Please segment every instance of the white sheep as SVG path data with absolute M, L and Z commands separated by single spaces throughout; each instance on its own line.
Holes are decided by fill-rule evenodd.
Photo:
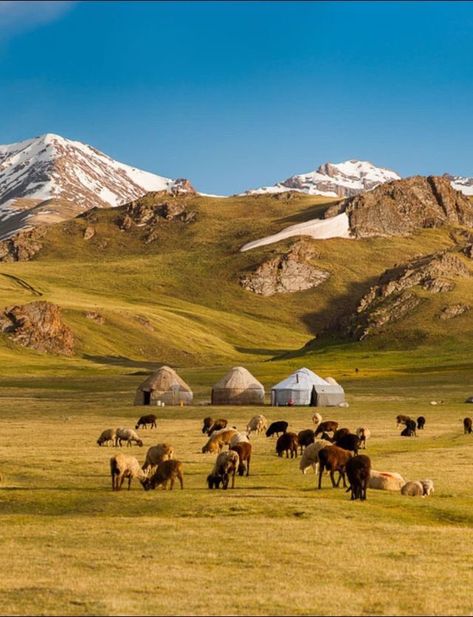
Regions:
M 174 455 L 174 448 L 170 445 L 165 443 L 161 443 L 156 445 L 149 448 L 146 454 L 145 461 L 142 467 L 143 471 L 149 476 L 154 469 L 156 467 L 163 461 L 172 459 Z
M 97 440 L 97 445 L 101 446 L 106 443 L 108 445 L 112 444 L 113 445 L 115 444 L 116 436 L 116 429 L 110 428 L 103 431 Z
M 355 432 L 358 437 L 359 437 L 360 443 L 360 448 L 366 448 L 366 442 L 371 436 L 371 431 L 368 429 L 364 427 L 358 427 Z
M 321 414 L 317 412 L 315 412 L 312 417 L 312 421 L 316 427 L 322 422 L 322 418 L 323 419 Z
M 249 443 L 249 436 L 245 433 L 241 432 L 237 432 L 236 434 L 232 436 L 230 441 L 229 443 L 229 447 L 231 448 L 237 444 L 243 442 L 245 442 Z
M 372 470 L 370 472 L 370 478 L 368 484 L 368 488 L 374 489 L 383 490 L 399 491 L 405 483 L 405 481 L 400 474 L 393 472 L 383 472 Z
M 434 493 L 434 484 L 432 480 L 430 479 L 427 479 L 423 480 L 419 480 L 423 487 L 424 495 L 425 496 L 429 496 Z
M 134 441 L 138 446 L 143 447 L 143 441 L 139 437 L 137 433 L 133 429 L 127 428 L 116 428 L 116 440 L 115 445 L 122 447 L 122 441 L 127 442 L 127 446 L 131 446 Z
M 258 434 L 267 430 L 268 426 L 268 421 L 265 416 L 260 414 L 255 416 L 251 418 L 247 425 L 246 429 L 248 437 L 250 436 L 251 432 L 255 432 Z
M 132 478 L 137 478 L 141 481 L 144 481 L 147 477 L 145 473 L 141 468 L 136 458 L 120 453 L 110 459 L 110 466 L 112 481 L 112 490 L 116 491 L 120 490 L 125 478 L 128 478 L 128 490 L 130 490 L 131 482 Z
M 313 467 L 315 473 L 317 473 L 317 467 L 319 460 L 319 453 L 321 449 L 327 446 L 333 446 L 332 442 L 322 439 L 316 439 L 313 443 L 308 445 L 305 449 L 301 457 L 299 465 L 301 471 L 305 474 L 308 468 L 311 466 Z

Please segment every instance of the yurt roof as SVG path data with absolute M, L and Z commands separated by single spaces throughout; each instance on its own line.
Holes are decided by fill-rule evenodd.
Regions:
M 142 391 L 152 391 L 156 390 L 161 391 L 167 391 L 178 386 L 180 390 L 191 392 L 190 388 L 178 374 L 171 368 L 167 366 L 163 366 L 147 378 L 139 387 Z
M 214 385 L 214 389 L 244 390 L 253 389 L 264 390 L 264 386 L 252 376 L 252 375 L 245 367 L 233 367 L 229 372 Z
M 309 369 L 305 368 L 301 368 L 293 373 L 285 379 L 275 385 L 272 389 L 277 389 L 284 390 L 288 389 L 293 390 L 305 390 L 309 389 L 311 390 L 314 385 L 328 385 L 326 381 Z

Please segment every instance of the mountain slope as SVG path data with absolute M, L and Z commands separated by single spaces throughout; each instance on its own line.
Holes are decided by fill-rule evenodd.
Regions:
M 0 238 L 6 238 L 20 228 L 33 226 L 45 222 L 54 222 L 68 218 L 92 207 L 114 207 L 128 202 L 150 191 L 194 191 L 189 183 L 182 179 L 174 180 L 143 171 L 116 161 L 92 147 L 77 141 L 69 140 L 54 134 L 48 134 L 15 144 L 0 146 Z
M 283 192 L 292 190 L 314 195 L 319 195 L 329 197 L 347 197 L 355 195 L 363 191 L 372 189 L 380 184 L 401 178 L 395 171 L 378 167 L 367 161 L 350 160 L 338 164 L 328 163 L 323 164 L 315 171 L 293 176 L 272 186 L 249 190 L 243 194 L 267 194 Z

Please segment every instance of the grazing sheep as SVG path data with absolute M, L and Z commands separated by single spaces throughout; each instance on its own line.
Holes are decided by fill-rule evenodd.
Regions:
M 424 495 L 425 496 L 429 496 L 434 493 L 434 484 L 432 480 L 430 479 L 427 479 L 423 480 L 419 480 L 423 487 Z
M 150 471 L 155 467 L 158 467 L 162 461 L 172 459 L 174 455 L 174 448 L 170 445 L 165 443 L 161 443 L 156 445 L 149 448 L 146 454 L 145 461 L 142 467 L 143 471 L 149 475 Z
M 230 448 L 235 445 L 242 442 L 249 442 L 249 438 L 247 434 L 242 432 L 237 432 L 236 434 L 232 436 L 229 445 Z
M 360 443 L 360 450 L 361 448 L 365 449 L 366 447 L 366 442 L 371 436 L 371 431 L 368 429 L 364 427 L 358 427 L 355 432 L 358 437 L 359 437 Z
M 319 424 L 316 429 L 315 434 L 316 437 L 321 434 L 325 432 L 328 433 L 332 431 L 333 435 L 338 428 L 338 422 L 332 421 L 324 421 Z
M 151 429 L 154 428 L 152 427 L 157 428 L 157 416 L 153 414 L 150 414 L 142 416 L 138 419 L 136 426 L 135 424 L 135 429 L 137 430 L 141 427 L 146 428 L 149 424 Z
M 406 426 L 400 434 L 401 435 L 399 436 L 408 437 L 416 436 L 416 432 L 410 427 Z
M 101 446 L 106 443 L 108 445 L 113 445 L 115 444 L 116 436 L 116 429 L 111 428 L 103 431 L 97 440 L 97 445 Z
M 252 448 L 251 443 L 247 442 L 241 442 L 230 446 L 230 451 L 233 451 L 237 453 L 239 457 L 238 474 L 243 477 L 246 469 L 246 476 L 249 477 Z
M 352 433 L 348 433 L 343 435 L 338 439 L 334 441 L 334 445 L 338 446 L 338 447 L 348 451 L 353 452 L 356 457 L 360 446 L 360 441 L 358 436 Z
M 203 421 L 202 433 L 206 434 L 210 436 L 214 431 L 221 430 L 227 427 L 228 420 L 224 419 L 219 419 L 215 420 L 210 417 L 206 417 Z
M 301 456 L 303 452 L 303 449 L 314 442 L 315 437 L 313 429 L 306 429 L 298 432 L 298 439 L 300 450 Z
M 285 433 L 287 430 L 288 426 L 288 422 L 284 421 L 277 421 L 272 423 L 266 431 L 266 437 L 269 437 L 275 434 L 278 435 L 281 433 Z
M 335 431 L 333 435 L 333 443 L 334 443 L 343 436 L 351 433 L 350 429 L 346 428 L 340 428 Z
M 134 441 L 139 447 L 143 447 L 143 442 L 139 437 L 136 432 L 132 429 L 126 428 L 116 428 L 116 446 L 122 446 L 123 441 L 127 442 L 127 446 L 131 446 Z
M 409 419 L 406 423 L 406 428 L 412 431 L 415 437 L 416 435 L 417 437 L 416 429 L 417 431 L 417 425 L 415 420 L 411 419 Z
M 146 475 L 141 468 L 136 458 L 120 453 L 110 458 L 110 466 L 112 481 L 112 490 L 116 491 L 120 490 L 125 479 L 128 478 L 128 490 L 130 490 L 131 482 L 132 478 L 137 478 L 142 482 L 146 479 Z
M 412 419 L 408 416 L 404 415 L 400 415 L 396 416 L 396 428 L 398 428 L 403 425 L 407 425 L 407 422 Z
M 208 442 L 203 446 L 202 451 L 204 453 L 219 453 L 222 449 L 224 445 L 229 445 L 232 437 L 239 432 L 234 429 L 223 429 L 213 433 L 209 438 Z
M 423 430 L 425 425 L 426 419 L 424 416 L 419 416 L 417 419 L 417 429 L 419 430 Z
M 365 455 L 356 455 L 348 460 L 346 464 L 346 472 L 350 486 L 348 490 L 351 490 L 351 500 L 366 500 L 367 489 L 370 476 L 371 465 L 371 461 L 369 457 Z
M 472 430 L 473 421 L 472 418 L 468 417 L 463 418 L 464 434 L 471 434 Z
M 291 458 L 297 457 L 298 453 L 298 438 L 297 434 L 290 432 L 286 432 L 281 435 L 278 439 L 276 445 L 276 451 L 278 456 L 281 457 L 284 451 L 286 454 L 286 458 L 288 458 L 290 453 Z
M 258 434 L 267 430 L 268 426 L 268 421 L 265 416 L 260 414 L 255 416 L 251 418 L 247 425 L 246 429 L 248 437 L 252 434 L 250 433 L 255 432 Z
M 312 417 L 312 421 L 316 427 L 322 422 L 322 418 L 323 419 L 321 414 L 317 412 L 315 412 Z
M 170 482 L 170 490 L 173 490 L 174 483 L 177 476 L 180 483 L 181 489 L 183 489 L 183 465 L 180 461 L 173 459 L 169 459 L 161 462 L 153 475 L 142 482 L 143 488 L 147 491 L 162 485 L 165 490 L 167 489 L 168 482 Z
M 234 488 L 235 482 L 235 474 L 239 464 L 239 454 L 235 451 L 229 450 L 229 451 L 218 454 L 215 464 L 211 473 L 207 478 L 207 481 L 209 489 L 219 488 L 221 483 L 223 488 L 225 491 L 228 487 L 230 475 L 232 476 L 232 484 L 231 488 Z
M 368 484 L 368 488 L 382 490 L 399 491 L 405 483 L 405 481 L 400 474 L 393 472 L 383 472 L 372 470 L 370 472 L 370 478 Z
M 319 453 L 321 449 L 327 446 L 331 446 L 332 442 L 327 440 L 321 439 L 316 439 L 313 443 L 307 446 L 304 451 L 299 464 L 299 467 L 303 474 L 305 474 L 308 468 L 312 466 L 314 470 L 314 473 L 317 473 L 317 468 L 319 461 Z
M 409 496 L 424 496 L 424 491 L 421 482 L 417 481 L 409 481 L 401 487 L 401 494 Z
M 332 484 L 332 487 L 338 487 L 341 479 L 343 480 L 343 485 L 346 489 L 345 472 L 345 468 L 348 461 L 352 456 L 352 454 L 346 450 L 334 445 L 332 445 L 321 449 L 319 453 L 319 475 L 318 488 L 321 489 L 322 477 L 324 470 L 329 471 Z M 335 470 L 339 472 L 339 477 L 337 483 L 335 483 L 334 474 Z

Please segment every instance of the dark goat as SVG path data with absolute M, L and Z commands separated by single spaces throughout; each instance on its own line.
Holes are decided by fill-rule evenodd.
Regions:
M 299 432 L 298 435 L 298 440 L 300 449 L 301 456 L 303 452 L 303 449 L 312 443 L 314 443 L 315 437 L 315 432 L 311 429 L 307 429 Z
M 135 429 L 139 429 L 141 426 L 145 429 L 149 423 L 151 429 L 154 428 L 152 427 L 157 428 L 157 416 L 153 414 L 149 414 L 140 417 L 137 422 Z
M 227 427 L 228 420 L 224 419 L 219 419 L 215 420 L 210 417 L 206 417 L 203 421 L 202 433 L 206 434 L 210 436 L 214 431 L 221 430 Z
M 319 424 L 315 432 L 315 437 L 316 437 L 320 434 L 326 432 L 330 432 L 335 433 L 335 432 L 338 428 L 338 422 L 332 421 L 324 421 Z
M 419 416 L 417 419 L 417 429 L 419 430 L 423 430 L 426 420 L 427 419 L 423 416 Z
M 353 452 L 356 456 L 360 447 L 360 439 L 357 435 L 350 433 L 342 435 L 338 440 L 337 438 L 333 444 L 348 451 Z
M 239 455 L 239 459 L 238 474 L 242 477 L 244 474 L 246 468 L 246 476 L 249 476 L 250 469 L 250 465 L 252 449 L 252 444 L 248 442 L 240 442 L 229 448 L 234 451 Z
M 410 417 L 405 415 L 400 415 L 396 416 L 396 428 L 397 428 L 402 425 L 407 425 L 407 423 L 410 419 Z
M 472 418 L 468 417 L 465 417 L 463 421 L 464 430 L 464 434 L 471 434 L 472 430 L 472 426 L 473 422 Z
M 412 429 L 406 426 L 400 434 L 401 436 L 408 437 L 414 436 L 417 434 Z
M 298 438 L 297 434 L 290 432 L 286 432 L 281 435 L 278 439 L 276 445 L 276 451 L 279 457 L 282 457 L 283 452 L 287 453 L 285 454 L 288 459 L 290 451 L 291 458 L 298 457 Z
M 348 461 L 352 456 L 352 454 L 346 450 L 334 445 L 323 448 L 319 453 L 319 475 L 318 488 L 321 489 L 322 477 L 324 470 L 329 471 L 332 484 L 333 487 L 338 487 L 341 477 L 343 480 L 343 485 L 346 489 L 345 472 L 345 468 Z M 334 474 L 335 470 L 339 472 L 339 477 L 337 483 L 335 483 Z
M 371 462 L 369 457 L 365 455 L 357 455 L 349 459 L 346 465 L 346 472 L 350 486 L 348 490 L 351 490 L 351 500 L 366 500 L 366 495 L 371 469 Z
M 272 423 L 269 427 L 266 432 L 266 437 L 269 437 L 275 434 L 279 436 L 279 433 L 285 433 L 287 430 L 288 426 L 288 422 L 284 421 L 277 421 Z
M 335 431 L 333 438 L 333 442 L 336 443 L 337 439 L 338 440 L 345 435 L 349 434 L 351 433 L 349 429 L 347 428 L 340 428 Z

